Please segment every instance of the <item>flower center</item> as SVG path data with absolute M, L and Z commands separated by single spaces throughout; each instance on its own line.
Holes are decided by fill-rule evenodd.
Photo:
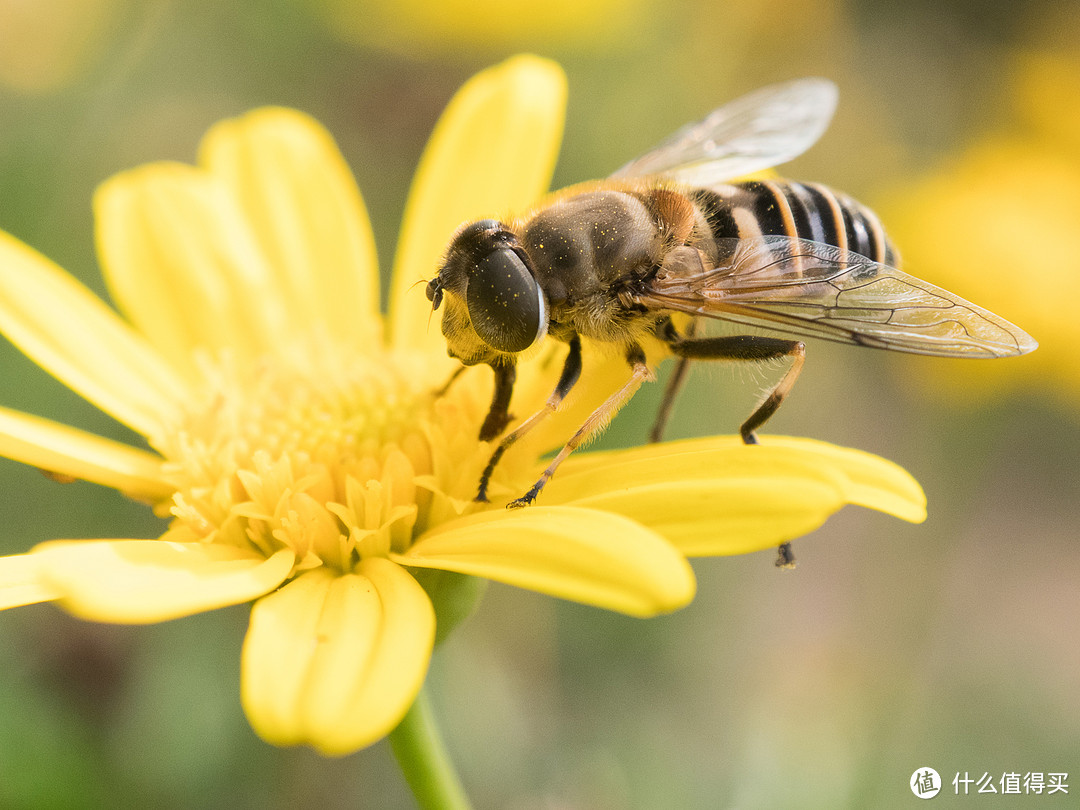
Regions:
M 154 445 L 168 460 L 178 487 L 169 511 L 176 517 L 173 528 L 208 542 L 235 544 L 269 555 L 286 546 L 295 552 L 300 570 L 325 564 L 347 571 L 361 558 L 405 550 L 419 532 L 470 507 L 471 490 L 487 453 L 476 438 L 483 402 L 469 386 L 454 385 L 445 397 L 438 394 L 446 381 L 445 368 L 416 353 L 371 351 L 346 357 L 324 350 L 300 353 L 292 360 L 275 357 L 256 367 L 222 360 L 206 365 L 207 397 L 190 411 L 185 424 Z

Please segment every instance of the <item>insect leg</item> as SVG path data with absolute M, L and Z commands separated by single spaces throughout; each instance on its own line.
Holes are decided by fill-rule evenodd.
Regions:
M 790 542 L 782 542 L 777 549 L 777 557 L 775 561 L 775 566 L 779 568 L 792 569 L 796 568 L 796 559 Z
M 791 389 L 801 370 L 805 360 L 805 346 L 802 342 L 759 336 L 731 336 L 727 337 L 687 338 L 668 341 L 669 348 L 681 358 L 694 359 L 714 359 L 759 360 L 781 357 L 792 357 L 792 365 L 762 403 L 741 426 L 740 432 L 745 444 L 757 444 L 756 429 L 765 423 L 778 408 Z M 777 567 L 795 568 L 795 560 L 790 543 L 784 542 L 778 548 Z
M 487 491 L 492 475 L 499 461 L 508 449 L 542 420 L 555 411 L 579 378 L 582 368 L 580 339 L 575 335 L 569 339 L 569 350 L 558 382 L 554 390 L 543 407 L 502 438 L 492 455 L 481 476 L 475 501 L 488 502 Z M 496 397 L 499 397 L 499 381 L 497 376 L 496 385 Z M 508 389 L 506 396 L 508 405 L 509 395 Z M 491 410 L 495 409 L 495 401 Z M 492 418 L 489 412 L 488 420 Z
M 764 360 L 791 356 L 792 363 L 788 370 L 762 403 L 741 426 L 740 433 L 746 444 L 757 444 L 756 430 L 770 418 L 790 391 L 802 368 L 805 358 L 805 343 L 797 341 L 761 336 L 747 335 L 681 339 L 669 342 L 669 348 L 680 358 L 699 359 Z
M 690 358 L 679 358 L 677 365 L 668 379 L 665 388 L 654 422 L 649 434 L 649 440 L 652 444 L 661 442 L 673 408 L 674 403 L 688 376 Z
M 438 398 L 445 396 L 456 381 L 467 368 L 468 367 L 462 365 L 455 369 L 447 381 L 443 386 L 436 390 L 435 395 Z
M 615 413 L 635 392 L 641 383 L 653 377 L 646 363 L 645 355 L 640 346 L 633 344 L 627 352 L 627 359 L 632 368 L 631 378 L 591 414 L 560 451 L 544 471 L 540 478 L 525 495 L 509 503 L 507 508 L 518 508 L 532 503 L 560 465 L 582 442 L 605 425 Z
M 649 442 L 656 443 L 662 441 L 665 430 L 673 409 L 674 404 L 687 378 L 690 362 L 690 357 L 680 357 L 676 366 L 668 380 L 652 427 L 649 436 Z M 661 338 L 669 342 L 673 340 L 681 340 L 693 337 L 697 324 L 696 320 L 690 323 L 685 336 L 679 336 L 670 319 L 665 319 L 657 331 Z
M 495 386 L 491 406 L 479 433 L 479 441 L 489 441 L 502 433 L 512 418 L 508 411 L 516 376 L 516 366 L 512 363 L 491 364 L 495 377 Z

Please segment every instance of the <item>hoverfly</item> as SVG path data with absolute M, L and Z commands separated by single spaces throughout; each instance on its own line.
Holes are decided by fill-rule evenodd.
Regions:
M 446 302 L 442 323 L 449 354 L 467 365 L 488 364 L 497 384 L 479 439 L 492 441 L 507 429 L 517 356 L 549 335 L 570 345 L 559 381 L 544 407 L 502 437 L 480 479 L 476 500 L 486 501 L 490 477 L 505 451 L 558 406 L 582 374 L 581 339 L 610 343 L 620 347 L 630 367 L 629 379 L 589 416 L 528 491 L 508 506 L 530 505 L 564 459 L 588 436 L 600 429 L 651 374 L 641 341 L 656 337 L 679 359 L 653 433 L 657 439 L 675 392 L 691 359 L 759 360 L 785 357 L 792 361 L 781 379 L 739 429 L 748 445 L 792 388 L 806 357 L 801 335 L 895 351 L 949 357 L 994 358 L 1020 355 L 1036 349 L 1036 341 L 1013 324 L 953 294 L 895 269 L 899 259 L 875 213 L 846 196 L 819 184 L 777 180 L 732 181 L 787 161 L 809 148 L 824 131 L 836 106 L 837 88 L 828 80 L 809 78 L 766 87 L 718 109 L 699 122 L 680 129 L 642 157 L 623 166 L 606 180 L 559 191 L 534 211 L 504 222 L 488 219 L 465 225 L 454 235 L 438 273 L 425 290 L 434 310 Z M 697 336 L 691 327 L 680 332 L 672 316 L 675 312 L 767 328 L 795 339 L 755 335 Z

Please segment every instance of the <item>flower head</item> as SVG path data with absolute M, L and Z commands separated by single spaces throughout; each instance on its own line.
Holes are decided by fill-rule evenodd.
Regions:
M 425 153 L 407 209 L 386 318 L 378 310 L 376 259 L 362 199 L 332 139 L 315 121 L 295 111 L 265 108 L 214 126 L 201 145 L 198 167 L 155 163 L 113 177 L 95 198 L 98 252 L 119 315 L 41 255 L 7 235 L 0 236 L 0 329 L 39 365 L 146 439 L 149 451 L 130 447 L 22 413 L 0 409 L 0 453 L 38 467 L 110 486 L 149 503 L 170 523 L 159 539 L 56 540 L 0 562 L 0 605 L 50 600 L 89 620 L 136 623 L 160 621 L 226 605 L 255 601 L 243 653 L 242 697 L 250 722 L 265 739 L 278 744 L 310 744 L 331 755 L 354 751 L 391 731 L 412 703 L 424 679 L 436 632 L 436 607 L 421 582 L 425 569 L 480 576 L 644 617 L 675 609 L 691 600 L 696 586 L 685 555 L 739 553 L 769 547 L 811 530 L 846 503 L 865 504 L 913 521 L 923 519 L 923 493 L 905 472 L 875 457 L 811 442 L 775 439 L 753 449 L 723 438 L 583 456 L 566 463 L 537 506 L 513 512 L 471 500 L 492 447 L 476 438 L 491 396 L 491 376 L 474 369 L 446 387 L 453 368 L 416 281 L 430 276 L 451 233 L 466 218 L 528 205 L 548 183 L 561 128 L 565 81 L 556 65 L 522 56 L 474 77 L 450 104 Z M 589 355 L 596 372 L 576 403 L 507 455 L 490 490 L 509 499 L 534 480 L 540 454 L 558 444 L 610 388 L 604 360 Z M 513 405 L 515 414 L 534 411 L 555 381 L 554 345 L 523 367 Z

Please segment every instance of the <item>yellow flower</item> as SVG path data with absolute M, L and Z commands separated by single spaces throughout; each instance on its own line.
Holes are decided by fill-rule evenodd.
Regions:
M 1074 348 L 1080 341 L 1080 327 L 1072 305 L 1080 295 L 1080 256 L 1074 248 L 1080 220 L 1080 162 L 1074 156 L 1019 137 L 994 137 L 985 139 L 929 176 L 897 192 L 880 208 L 910 270 L 1018 324 L 1036 338 L 1041 348 L 1029 357 L 987 364 L 927 359 L 904 369 L 905 373 L 926 379 L 935 394 L 950 394 L 962 401 L 977 395 L 983 397 L 1000 396 L 1010 389 L 1043 390 L 1051 380 L 1057 392 L 1067 392 L 1073 400 L 1080 391 L 1080 356 Z
M 565 464 L 535 507 L 511 511 L 471 501 L 492 447 L 476 438 L 491 396 L 490 372 L 473 369 L 440 394 L 453 368 L 417 280 L 431 276 L 448 237 L 463 219 L 529 204 L 549 181 L 561 130 L 565 86 L 557 65 L 532 57 L 518 57 L 476 76 L 453 99 L 425 152 L 406 211 L 387 317 L 379 315 L 374 247 L 360 195 L 332 139 L 314 120 L 294 111 L 266 108 L 214 126 L 201 145 L 198 167 L 164 163 L 141 167 L 106 181 L 95 198 L 99 257 L 120 316 L 44 257 L 7 235 L 0 236 L 0 330 L 43 368 L 145 438 L 151 450 L 134 448 L 19 412 L 0 410 L 0 453 L 28 464 L 118 489 L 172 519 L 162 538 L 53 541 L 0 561 L 0 606 L 52 600 L 75 615 L 98 621 L 151 623 L 254 600 L 242 661 L 242 700 L 253 727 L 272 744 L 311 744 L 326 754 L 346 754 L 387 734 L 410 708 L 424 679 L 435 636 L 432 571 L 481 576 L 641 617 L 676 609 L 691 600 L 696 586 L 685 555 L 741 553 L 766 548 L 810 531 L 846 503 L 864 504 L 916 522 L 925 516 L 922 490 L 902 469 L 869 455 L 813 442 L 772 438 L 752 449 L 726 437 L 581 456 Z M 575 406 L 507 455 L 490 490 L 507 498 L 522 492 L 538 473 L 540 453 L 561 442 L 615 372 L 590 355 L 592 374 Z M 558 373 L 554 346 L 523 367 L 512 410 L 524 415 L 540 405 Z
M 1074 302 L 1080 299 L 1080 255 L 1074 247 L 1080 234 L 1080 88 L 1077 55 L 1037 53 L 1020 55 L 1003 116 L 1007 121 L 1009 105 L 1015 114 L 1003 133 L 986 134 L 927 174 L 887 194 L 878 207 L 911 272 L 924 277 L 1020 325 L 1041 344 L 1038 351 L 1021 359 L 989 364 L 922 359 L 905 369 L 906 375 L 927 379 L 929 391 L 964 399 L 999 396 L 1011 389 L 1053 391 L 1073 406 L 1080 391 L 1080 321 L 1075 317 Z
M 315 0 L 311 6 L 337 37 L 367 47 L 410 54 L 427 59 L 436 54 L 460 59 L 462 55 L 505 51 L 528 43 L 531 47 L 585 49 L 592 53 L 624 47 L 628 37 L 634 38 L 651 31 L 661 6 L 652 0 L 549 0 L 542 2 L 527 0 L 502 0 L 486 4 L 482 11 L 467 0 L 368 0 L 359 4 L 352 0 Z
M 88 68 L 106 51 L 117 23 L 125 12 L 124 4 L 116 0 L 49 0 L 36 3 L 0 2 L 0 85 L 17 93 L 36 94 L 53 92 L 73 83 L 86 74 Z

